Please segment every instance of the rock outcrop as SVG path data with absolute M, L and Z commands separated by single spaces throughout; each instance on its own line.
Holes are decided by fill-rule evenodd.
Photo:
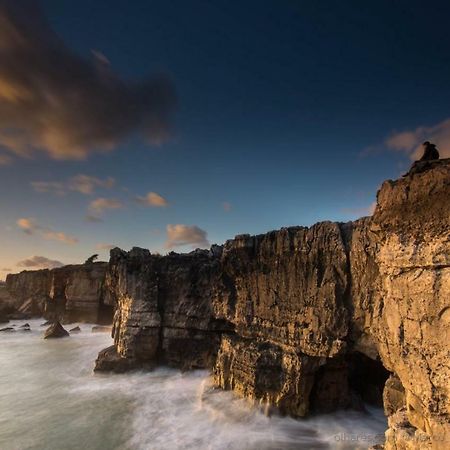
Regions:
M 450 159 L 419 166 L 401 180 L 385 182 L 378 193 L 377 207 L 373 216 L 344 224 L 325 222 L 309 227 L 292 227 L 257 236 L 242 235 L 210 251 L 198 251 L 185 255 L 156 256 L 141 248 L 126 252 L 113 249 L 106 279 L 106 302 L 115 305 L 113 332 L 114 346 L 100 353 L 95 369 L 121 371 L 163 363 L 185 369 L 203 367 L 211 369 L 216 385 L 295 416 L 304 416 L 311 411 L 330 411 L 337 408 L 362 407 L 362 402 L 384 403 L 389 420 L 385 449 L 447 448 L 450 441 L 449 358 L 450 303 Z
M 70 336 L 69 332 L 68 331 L 64 329 L 60 322 L 56 322 L 50 326 L 45 332 L 44 335 L 44 339 L 48 339 L 61 338 Z
M 219 346 L 221 333 L 226 331 L 232 326 L 214 317 L 211 301 L 213 284 L 219 268 L 219 258 L 211 251 L 198 251 L 183 255 L 173 253 L 165 257 L 150 254 L 148 250 L 135 248 L 128 252 L 117 249 L 112 250 L 106 284 L 117 305 L 113 322 L 113 332 L 116 354 L 110 351 L 105 353 L 97 362 L 96 369 L 100 370 L 106 365 L 104 358 L 123 358 L 128 360 L 126 367 L 138 367 L 151 365 L 155 363 L 163 363 L 185 369 L 211 367 Z
M 104 300 L 104 282 L 108 264 L 103 262 L 79 265 L 71 265 L 50 270 L 26 271 L 16 274 L 8 274 L 4 290 L 4 298 L 0 299 L 0 304 L 7 305 L 15 311 L 25 314 L 29 317 L 36 316 L 42 316 L 51 320 L 59 320 L 63 323 L 80 322 L 87 322 L 109 324 L 112 319 L 112 306 Z
M 373 324 L 372 331 L 377 340 L 378 348 L 384 366 L 397 376 L 405 391 L 405 406 L 389 420 L 390 426 L 385 449 L 410 448 L 443 448 L 449 448 L 450 444 L 450 223 L 450 168 L 449 159 L 426 166 L 427 170 L 416 170 L 413 174 L 396 181 L 385 181 L 378 195 L 378 203 L 373 219 L 372 227 L 378 235 L 378 244 L 376 260 L 380 273 L 381 288 L 378 309 L 380 313 Z

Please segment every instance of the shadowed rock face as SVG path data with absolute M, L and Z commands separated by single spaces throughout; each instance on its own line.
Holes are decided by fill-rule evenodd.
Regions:
M 209 251 L 198 251 L 185 255 L 171 254 L 165 257 L 150 254 L 147 250 L 135 248 L 128 253 L 117 249 L 112 250 L 109 270 L 106 279 L 106 286 L 117 305 L 113 323 L 113 335 L 117 354 L 105 353 L 105 358 L 117 359 L 117 355 L 131 361 L 126 367 L 138 367 L 156 362 L 161 362 L 185 369 L 211 367 L 220 342 L 221 332 L 232 328 L 229 324 L 217 319 L 213 314 L 211 300 L 214 281 L 219 269 L 219 258 Z M 96 369 L 100 371 L 104 364 L 99 361 Z
M 9 303 L 17 311 L 33 316 L 43 316 L 48 319 L 59 320 L 63 323 L 69 323 L 79 321 L 99 323 L 110 323 L 112 316 L 112 307 L 104 302 L 103 287 L 108 263 L 92 263 L 94 264 L 74 265 L 66 266 L 50 270 L 26 271 L 16 274 L 11 274 L 7 276 L 5 288 L 9 299 Z

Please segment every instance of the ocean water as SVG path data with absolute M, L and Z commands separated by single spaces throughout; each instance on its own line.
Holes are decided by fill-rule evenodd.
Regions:
M 81 324 L 82 332 L 68 338 L 53 340 L 43 340 L 42 320 L 30 320 L 31 332 L 0 333 L 0 450 L 191 450 L 226 450 L 363 449 L 381 440 L 387 424 L 381 410 L 368 408 L 367 413 L 346 411 L 300 420 L 276 416 L 267 417 L 257 408 L 227 392 L 212 389 L 207 371 L 184 373 L 163 367 L 150 373 L 135 373 L 120 375 L 94 374 L 92 370 L 98 351 L 111 344 L 109 333 L 91 333 L 91 325 Z M 16 320 L 17 328 L 25 322 Z

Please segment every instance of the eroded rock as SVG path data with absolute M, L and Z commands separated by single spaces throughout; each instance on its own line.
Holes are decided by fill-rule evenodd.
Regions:
M 450 160 L 440 160 L 396 181 L 386 181 L 379 191 L 375 216 L 344 224 L 325 222 L 309 227 L 290 227 L 258 236 L 240 235 L 220 248 L 183 255 L 172 254 L 162 257 L 137 248 L 129 252 L 113 249 L 105 282 L 107 303 L 116 305 L 113 326 L 114 347 L 101 352 L 96 364 L 96 370 L 124 370 L 163 363 L 182 368 L 206 367 L 213 370 L 216 385 L 295 416 L 306 416 L 310 410 L 325 411 L 361 405 L 361 400 L 379 403 L 383 394 L 386 413 L 390 414 L 385 446 L 387 450 L 409 448 L 444 448 L 442 442 L 449 442 L 450 394 L 449 352 L 450 330 Z
M 67 337 L 70 335 L 69 334 L 59 322 L 55 322 L 45 331 L 44 335 L 44 339 L 55 338 L 60 338 Z

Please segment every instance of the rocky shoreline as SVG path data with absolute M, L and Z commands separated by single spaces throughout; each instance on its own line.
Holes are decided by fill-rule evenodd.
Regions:
M 122 372 L 164 364 L 184 370 L 203 368 L 212 370 L 214 385 L 296 417 L 346 408 L 361 408 L 364 402 L 383 404 L 389 422 L 384 449 L 447 449 L 450 441 L 450 346 L 450 158 L 417 166 L 414 172 L 396 181 L 385 181 L 378 193 L 374 216 L 347 223 L 322 222 L 310 227 L 290 227 L 256 236 L 242 235 L 219 246 L 186 254 L 153 255 L 147 250 L 135 248 L 128 252 L 112 249 L 110 264 L 64 268 L 9 276 L 6 285 L 8 293 L 17 303 L 17 310 L 42 311 L 48 318 L 66 320 L 94 315 L 107 324 L 107 312 L 114 308 L 113 329 L 114 346 L 100 352 L 94 370 Z

